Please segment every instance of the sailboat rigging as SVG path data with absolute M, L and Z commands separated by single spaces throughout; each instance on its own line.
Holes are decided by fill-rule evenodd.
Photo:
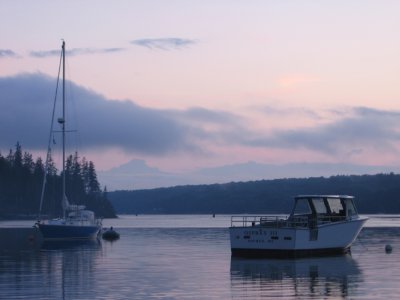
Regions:
M 65 41 L 63 41 L 58 74 L 56 94 L 54 102 L 48 146 L 45 167 L 45 171 L 40 202 L 38 222 L 36 223 L 45 240 L 70 239 L 91 239 L 96 238 L 101 228 L 101 220 L 95 218 L 94 211 L 86 210 L 84 205 L 69 204 L 66 194 L 66 173 L 65 167 L 66 163 L 65 152 L 66 137 L 65 92 Z M 51 143 L 53 139 L 53 128 L 57 95 L 61 65 L 62 67 L 62 116 L 57 120 L 61 127 L 62 139 L 62 197 L 61 201 L 63 213 L 62 218 L 47 220 L 43 220 L 41 215 L 49 165 L 51 149 Z

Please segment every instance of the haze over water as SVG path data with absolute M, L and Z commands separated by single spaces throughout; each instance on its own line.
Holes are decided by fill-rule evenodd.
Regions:
M 262 298 L 303 299 L 315 298 L 388 299 L 396 298 L 400 291 L 398 283 L 400 278 L 400 219 L 396 216 L 372 217 L 353 246 L 351 255 L 343 256 L 283 260 L 271 259 L 247 259 L 231 258 L 228 232 L 229 216 L 169 216 L 155 215 L 150 216 L 123 216 L 117 220 L 105 220 L 106 226 L 113 225 L 121 235 L 121 239 L 112 243 L 106 241 L 79 243 L 52 243 L 36 248 L 28 246 L 23 250 L 2 239 L 0 254 L 0 299 L 186 299 L 258 299 Z M 0 222 L 0 228 L 19 225 L 27 227 L 28 221 Z M 391 244 L 393 248 L 392 254 L 385 253 L 385 244 Z

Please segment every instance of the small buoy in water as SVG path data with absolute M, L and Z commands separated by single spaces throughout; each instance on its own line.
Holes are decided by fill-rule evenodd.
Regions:
M 392 251 L 392 246 L 389 244 L 388 243 L 385 247 L 385 252 L 387 253 L 391 253 Z
M 120 236 L 113 228 L 112 226 L 111 228 L 107 230 L 104 233 L 103 231 L 102 237 L 103 239 L 111 241 L 119 239 Z

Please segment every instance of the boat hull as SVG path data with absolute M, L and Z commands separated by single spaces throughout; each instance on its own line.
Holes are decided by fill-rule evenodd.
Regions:
M 284 258 L 296 258 L 314 256 L 319 256 L 340 255 L 345 254 L 350 252 L 350 247 L 346 248 L 337 248 L 315 249 L 293 249 L 291 250 L 287 249 L 283 250 L 277 249 L 250 249 L 232 248 L 231 250 L 232 256 L 243 257 L 250 257 L 259 258 L 263 257 Z
M 119 233 L 115 232 L 117 231 L 112 230 L 108 230 L 104 232 L 103 231 L 102 238 L 106 240 L 113 241 L 119 239 L 120 237 Z
M 352 220 L 343 222 L 337 222 L 318 226 L 315 228 L 298 228 L 284 227 L 280 228 L 263 226 L 241 227 L 229 227 L 232 255 L 237 256 L 294 257 L 300 256 L 341 254 L 349 252 L 351 245 L 358 235 L 366 219 L 362 218 Z
M 66 225 L 52 224 L 38 224 L 39 229 L 42 234 L 44 240 L 68 240 L 91 239 L 95 239 L 97 236 L 101 227 L 96 225 L 91 226 L 89 225 L 82 226 L 74 225 L 70 225 L 64 224 Z

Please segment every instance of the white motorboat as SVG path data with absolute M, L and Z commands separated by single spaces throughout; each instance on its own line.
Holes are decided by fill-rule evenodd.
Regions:
M 232 255 L 237 256 L 277 256 L 286 257 L 346 253 L 350 251 L 351 245 L 358 235 L 367 219 L 358 215 L 352 196 L 342 195 L 303 195 L 295 197 L 293 210 L 288 217 L 276 216 L 231 216 L 230 236 Z

